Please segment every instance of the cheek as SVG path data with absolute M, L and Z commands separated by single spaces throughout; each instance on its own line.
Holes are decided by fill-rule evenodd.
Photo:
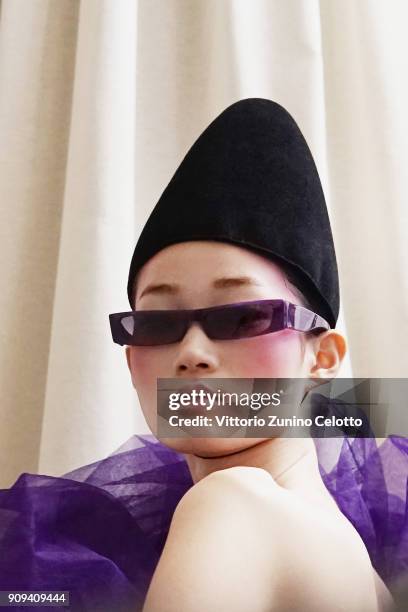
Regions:
M 238 359 L 235 357 L 234 369 L 241 373 L 235 376 L 246 377 L 272 378 L 279 377 L 294 377 L 301 376 L 302 357 L 301 342 L 297 333 L 290 330 L 286 330 L 272 335 L 267 335 L 242 341 L 242 350 Z
M 166 357 L 165 351 L 154 348 L 146 347 L 130 347 L 130 366 L 132 374 L 132 381 L 137 392 L 144 415 L 150 426 L 153 422 L 152 419 L 156 417 L 157 389 L 157 378 L 168 376 L 168 356 Z
M 166 352 L 161 346 L 159 350 L 157 347 L 130 347 L 130 362 L 133 378 L 136 384 L 142 388 L 152 384 L 152 381 L 156 386 L 156 378 L 163 376 L 165 376 L 166 368 L 168 369 L 168 361 L 169 357 Z

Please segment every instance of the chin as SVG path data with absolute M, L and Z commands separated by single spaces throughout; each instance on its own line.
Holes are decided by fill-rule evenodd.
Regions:
M 236 453 L 256 445 L 265 439 L 263 438 L 223 438 L 209 437 L 171 438 L 165 437 L 159 439 L 161 443 L 177 452 L 185 454 L 190 454 L 206 458 L 214 458 Z

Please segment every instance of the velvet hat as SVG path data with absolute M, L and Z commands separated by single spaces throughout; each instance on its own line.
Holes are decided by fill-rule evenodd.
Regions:
M 134 307 L 134 283 L 138 272 L 149 259 L 163 248 L 175 243 L 194 240 L 207 240 L 227 242 L 250 249 L 289 269 L 296 279 L 296 284 L 313 306 L 315 311 L 335 327 L 339 311 L 339 279 L 333 237 L 324 196 L 318 172 L 309 148 L 298 126 L 290 114 L 280 105 L 267 99 L 251 98 L 235 102 L 214 119 L 188 151 L 148 218 L 135 247 L 130 267 L 127 290 L 130 306 Z

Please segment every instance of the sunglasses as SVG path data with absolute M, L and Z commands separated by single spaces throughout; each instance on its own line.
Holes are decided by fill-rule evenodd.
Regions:
M 253 337 L 288 329 L 304 332 L 319 332 L 330 329 L 330 325 L 320 316 L 305 308 L 282 299 L 241 302 L 206 308 L 183 310 L 158 310 L 132 311 L 110 314 L 109 318 L 113 341 L 119 345 L 152 346 L 171 344 L 181 341 L 192 323 L 197 321 L 210 339 L 217 340 L 232 340 Z

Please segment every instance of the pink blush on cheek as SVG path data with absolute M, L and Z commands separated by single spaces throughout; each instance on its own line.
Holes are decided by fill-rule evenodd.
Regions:
M 173 350 L 169 347 L 159 346 L 157 347 L 132 347 L 131 352 L 131 365 L 134 376 L 140 389 L 148 389 L 152 388 L 156 389 L 157 378 L 164 378 L 173 376 L 171 367 L 174 359 Z
M 156 371 L 154 358 L 149 358 L 148 351 L 144 348 L 136 348 L 132 347 L 131 351 L 130 362 L 133 375 L 137 381 L 143 381 L 143 385 L 150 384 L 151 380 L 155 383 L 157 378 L 152 378 Z
M 302 359 L 300 339 L 292 331 L 288 330 L 289 334 L 285 332 L 278 334 L 262 336 L 245 341 L 240 347 L 238 360 L 231 355 L 230 364 L 232 368 L 237 360 L 237 367 L 240 371 L 239 377 L 290 377 L 300 375 L 300 371 Z M 229 361 L 227 355 L 225 360 Z

